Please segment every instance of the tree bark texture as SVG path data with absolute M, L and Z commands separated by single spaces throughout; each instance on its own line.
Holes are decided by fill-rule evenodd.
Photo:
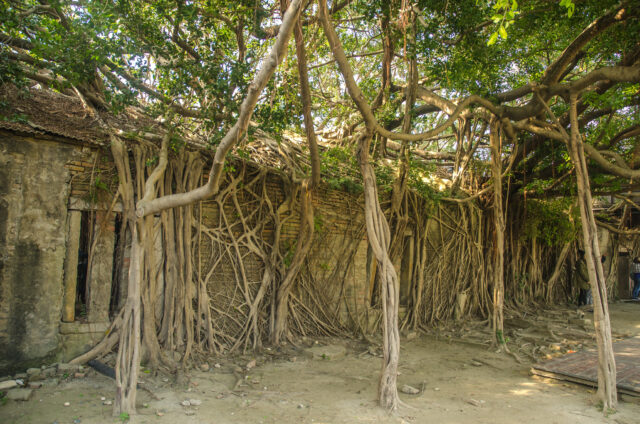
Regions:
M 383 363 L 379 386 L 379 402 L 382 407 L 391 411 L 397 409 L 399 402 L 397 390 L 397 373 L 399 360 L 400 342 L 398 322 L 399 292 L 399 286 L 397 274 L 389 256 L 390 232 L 388 224 L 379 203 L 375 174 L 372 166 L 369 162 L 369 147 L 372 134 L 368 132 L 360 135 L 358 159 L 363 177 L 365 202 L 365 219 L 370 246 L 377 260 L 378 270 L 381 286 L 381 296 L 383 315 Z
M 494 273 L 493 296 L 493 317 L 492 315 L 494 342 L 499 346 L 505 346 L 504 331 L 504 246 L 505 223 L 502 190 L 501 147 L 501 137 L 499 133 L 500 129 L 497 120 L 493 119 L 490 125 L 490 149 L 491 147 L 493 190 L 494 195 L 493 202 L 493 218 L 495 237 L 493 275 Z
M 581 138 L 577 116 L 577 94 L 573 93 L 570 96 L 570 111 L 571 131 L 569 139 L 570 154 L 575 167 L 578 192 L 578 201 L 580 209 L 585 254 L 594 304 L 594 322 L 598 352 L 598 383 L 597 398 L 601 401 L 605 412 L 617 408 L 616 367 L 612 344 L 612 340 L 608 308 L 607 291 L 596 227 L 585 154 Z

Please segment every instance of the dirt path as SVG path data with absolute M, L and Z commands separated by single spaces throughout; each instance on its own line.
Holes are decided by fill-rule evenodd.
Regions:
M 246 367 L 254 357 L 221 358 L 217 369 L 213 360 L 209 371 L 190 371 L 188 380 L 179 385 L 165 377 L 152 377 L 143 373 L 146 383 L 160 400 L 156 400 L 144 391 L 139 392 L 140 414 L 129 422 L 150 423 L 456 423 L 603 423 L 630 424 L 640 422 L 640 399 L 622 396 L 618 412 L 605 418 L 592 403 L 592 389 L 567 383 L 529 376 L 530 363 L 519 364 L 509 357 L 473 343 L 452 340 L 442 336 L 424 335 L 409 341 L 404 340 L 401 355 L 399 386 L 407 384 L 425 391 L 416 395 L 400 394 L 405 406 L 395 415 L 388 415 L 376 407 L 376 391 L 380 360 L 368 345 L 341 340 L 306 341 L 310 347 L 288 350 L 286 355 L 268 351 L 255 357 L 257 364 L 247 372 Z M 7 401 L 0 408 L 0 423 L 118 423 L 121 419 L 111 416 L 111 406 L 103 405 L 102 397 L 110 400 L 113 390 L 113 381 L 90 372 L 87 377 L 67 380 L 56 386 L 37 389 L 28 402 Z M 618 304 L 611 305 L 614 332 L 631 335 L 640 334 L 640 304 Z M 200 405 L 182 406 L 181 402 L 191 399 Z

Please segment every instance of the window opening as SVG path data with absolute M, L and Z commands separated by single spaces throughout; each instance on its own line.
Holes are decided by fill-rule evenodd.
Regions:
M 76 290 L 75 314 L 76 320 L 86 320 L 87 312 L 87 301 L 88 267 L 89 251 L 91 244 L 93 221 L 92 216 L 90 211 L 81 211 L 81 226 L 78 253 L 77 277 Z
M 122 284 L 122 273 L 124 261 L 125 245 L 125 228 L 122 224 L 122 213 L 115 213 L 114 226 L 115 237 L 114 244 L 111 291 L 109 309 L 109 316 L 112 317 L 117 313 L 121 305 L 121 292 L 120 288 Z

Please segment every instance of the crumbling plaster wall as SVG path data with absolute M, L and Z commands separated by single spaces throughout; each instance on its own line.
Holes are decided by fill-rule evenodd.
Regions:
M 67 207 L 70 173 L 65 164 L 78 153 L 74 146 L 0 133 L 0 371 L 26 365 L 55 355 L 59 346 L 58 335 L 62 303 L 63 264 L 65 256 Z

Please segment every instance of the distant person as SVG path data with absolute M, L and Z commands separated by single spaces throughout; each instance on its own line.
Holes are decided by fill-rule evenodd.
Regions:
M 586 261 L 584 255 L 584 251 L 579 250 L 579 257 L 576 266 L 577 283 L 579 290 L 578 306 L 583 306 L 591 304 L 591 287 L 590 287 L 588 271 Z
M 640 300 L 639 298 L 640 292 L 640 257 L 635 257 L 631 263 L 630 272 L 630 276 L 634 282 L 634 287 L 632 293 L 632 299 L 636 300 Z

